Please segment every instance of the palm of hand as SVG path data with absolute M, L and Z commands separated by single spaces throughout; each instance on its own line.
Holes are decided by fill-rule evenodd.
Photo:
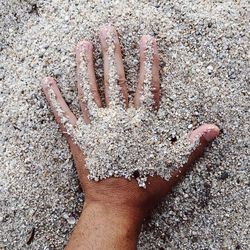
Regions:
M 92 202 L 97 202 L 118 207 L 139 209 L 147 212 L 156 202 L 164 197 L 204 150 L 208 142 L 214 139 L 218 134 L 218 128 L 214 125 L 205 124 L 195 130 L 173 147 L 168 139 L 168 131 L 161 131 L 169 125 L 155 111 L 159 109 L 160 103 L 159 58 L 155 40 L 149 36 L 143 36 L 140 43 L 140 67 L 139 80 L 133 106 L 128 108 L 128 95 L 121 55 L 121 51 L 116 31 L 110 25 L 101 29 L 100 37 L 103 50 L 104 66 L 105 98 L 107 108 L 103 108 L 95 79 L 93 59 L 93 48 L 91 43 L 84 41 L 79 43 L 77 47 L 77 67 L 78 89 L 80 104 L 83 114 L 83 119 L 76 119 L 75 115 L 71 112 L 61 95 L 54 79 L 49 77 L 44 79 L 42 85 L 57 121 L 68 142 L 75 161 L 79 177 L 85 193 L 85 204 Z M 138 187 L 136 179 L 144 188 L 147 175 L 152 175 L 147 180 L 147 189 L 142 189 Z M 87 175 L 91 178 L 108 178 L 97 182 L 89 180 Z M 172 167 L 165 167 L 167 161 Z M 182 151 L 175 149 L 182 146 Z M 193 143 L 199 139 L 199 144 Z M 172 154 L 177 151 L 180 155 Z M 121 177 L 130 178 L 130 181 Z M 171 154 L 174 158 L 170 159 Z M 166 153 L 162 154 L 165 149 Z

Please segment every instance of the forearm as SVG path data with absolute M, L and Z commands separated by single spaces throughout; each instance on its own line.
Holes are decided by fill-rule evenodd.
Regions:
M 82 213 L 78 223 L 74 230 L 66 248 L 66 250 L 87 250 L 92 249 L 99 250 L 97 249 L 105 250 L 116 249 L 122 250 L 129 249 L 131 250 L 136 249 L 137 242 L 140 231 L 142 220 L 139 215 L 133 214 L 128 211 L 121 211 L 116 209 L 112 209 L 106 206 L 101 206 L 94 204 L 85 207 Z

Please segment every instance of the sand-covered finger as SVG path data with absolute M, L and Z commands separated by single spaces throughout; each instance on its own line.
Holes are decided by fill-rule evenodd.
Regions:
M 47 99 L 51 107 L 56 120 L 60 127 L 63 133 L 66 134 L 70 135 L 71 134 L 70 130 L 71 131 L 75 125 L 77 120 L 75 116 L 71 111 L 63 98 L 54 78 L 50 77 L 47 77 L 42 80 L 42 86 Z
M 104 65 L 104 75 L 105 95 L 106 105 L 108 106 L 117 105 L 121 105 L 127 108 L 128 104 L 128 94 L 124 68 L 123 64 L 122 59 L 121 49 L 117 32 L 113 26 L 109 25 L 105 25 L 100 28 L 100 37 L 102 49 Z
M 76 51 L 77 76 L 78 95 L 80 104 L 80 106 L 83 114 L 84 122 L 89 123 L 91 119 L 94 115 L 98 108 L 102 106 L 95 75 L 94 67 L 93 52 L 93 46 L 90 42 L 83 40 L 77 44 Z
M 199 127 L 191 132 L 188 137 L 189 137 L 190 143 L 192 144 L 196 142 L 196 146 L 193 151 L 190 155 L 186 164 L 185 164 L 178 169 L 177 169 L 173 172 L 171 177 L 167 183 L 166 182 L 166 186 L 169 186 L 169 183 L 173 183 L 170 185 L 174 185 L 177 182 L 185 175 L 188 170 L 190 170 L 194 162 L 199 159 L 199 158 L 204 152 L 209 143 L 216 139 L 216 138 L 219 134 L 219 129 L 216 125 L 212 124 L 204 124 Z
M 143 35 L 140 41 L 140 67 L 139 78 L 136 91 L 134 103 L 135 107 L 138 108 L 141 106 L 145 107 L 149 107 L 154 109 L 158 109 L 160 104 L 160 90 L 159 67 L 159 57 L 157 49 L 156 41 L 153 37 L 148 35 Z

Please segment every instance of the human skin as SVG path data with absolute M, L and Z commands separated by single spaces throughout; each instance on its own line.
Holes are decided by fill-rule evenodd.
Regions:
M 85 165 L 85 155 L 78 145 L 76 145 L 64 126 L 57 112 L 50 99 L 48 91 L 48 81 L 50 86 L 54 91 L 58 103 L 73 126 L 75 125 L 77 120 L 74 114 L 70 110 L 63 98 L 58 88 L 55 80 L 51 77 L 46 77 L 42 82 L 42 86 L 47 99 L 51 107 L 56 120 L 67 141 L 76 166 L 79 179 L 85 195 L 85 200 L 83 206 L 83 211 L 66 247 L 67 250 L 93 249 L 97 250 L 124 249 L 136 249 L 138 238 L 144 219 L 149 215 L 152 210 L 172 189 L 181 179 L 194 163 L 203 153 L 207 145 L 217 137 L 219 133 L 219 128 L 213 124 L 204 124 L 191 132 L 189 136 L 191 144 L 198 136 L 200 139 L 200 143 L 190 155 L 187 163 L 172 173 L 171 178 L 167 181 L 158 176 L 148 177 L 147 185 L 146 189 L 139 187 L 135 179 L 130 180 L 114 177 L 96 182 L 88 179 L 88 171 Z M 118 72 L 120 89 L 126 105 L 128 107 L 128 94 L 121 52 L 117 32 L 112 26 L 107 25 L 100 28 L 100 38 L 103 52 L 104 70 L 105 96 L 105 106 L 102 103 L 98 90 L 95 77 L 93 58 L 93 47 L 91 43 L 87 41 L 82 41 L 77 45 L 76 52 L 77 73 L 79 101 L 84 94 L 80 86 L 81 79 L 79 69 L 79 60 L 81 49 L 86 53 L 88 77 L 91 91 L 98 107 L 109 107 L 108 78 L 108 59 L 106 37 L 109 31 L 115 34 L 115 61 Z M 153 44 L 152 85 L 154 100 L 153 109 L 159 108 L 160 98 L 159 61 L 156 42 L 153 37 L 147 36 L 142 36 L 140 43 L 140 69 L 137 89 L 133 103 L 135 108 L 140 107 L 140 96 L 142 92 L 144 79 L 145 50 L 147 41 L 153 38 Z M 84 122 L 91 123 L 86 104 L 80 101 L 80 106 L 83 114 Z

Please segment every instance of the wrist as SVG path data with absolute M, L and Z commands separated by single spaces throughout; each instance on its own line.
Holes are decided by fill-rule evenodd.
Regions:
M 68 250 L 79 250 L 88 249 L 107 250 L 111 249 L 118 250 L 128 249 L 135 250 L 136 248 L 142 222 L 141 218 L 130 211 L 126 210 L 122 210 L 110 205 L 103 205 L 102 203 L 92 202 L 91 203 L 85 202 L 83 211 L 75 229 L 66 248 Z
M 129 232 L 133 232 L 133 235 L 136 235 L 136 237 L 139 235 L 142 223 L 143 223 L 144 218 L 143 213 L 131 207 L 125 207 L 117 206 L 113 204 L 107 204 L 99 202 L 85 202 L 84 205 L 82 215 L 92 215 L 94 219 L 98 221 L 104 225 L 107 224 L 113 224 L 116 229 L 117 233 L 124 234 L 128 233 Z

